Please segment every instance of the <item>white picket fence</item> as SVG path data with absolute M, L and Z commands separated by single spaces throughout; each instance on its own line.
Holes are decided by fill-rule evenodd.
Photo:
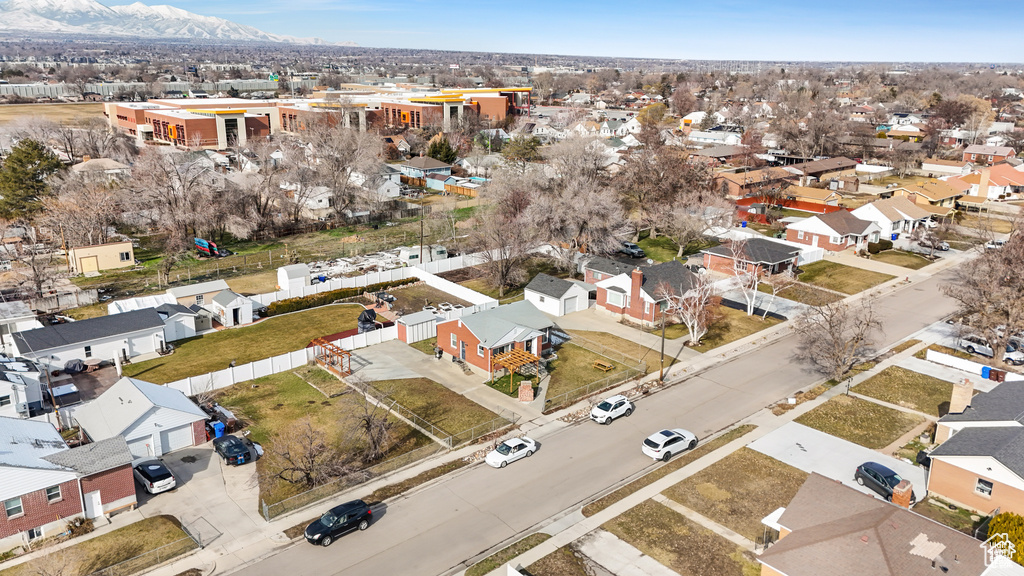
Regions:
M 985 365 L 969 360 L 946 354 L 932 350 L 927 350 L 926 359 L 933 362 L 951 367 L 980 376 Z M 1024 375 L 1019 374 L 1007 371 L 1005 379 L 1006 382 L 1024 381 Z
M 314 360 L 314 348 L 310 347 L 218 371 L 191 377 L 165 384 L 190 396 L 203 392 L 224 388 L 237 383 L 292 370 L 301 367 Z M 346 350 L 354 350 L 396 339 L 398 334 L 396 325 L 377 330 L 351 336 L 335 341 L 335 344 Z

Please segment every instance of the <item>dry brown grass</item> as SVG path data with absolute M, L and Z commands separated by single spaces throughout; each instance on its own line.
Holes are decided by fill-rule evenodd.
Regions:
M 224 279 L 231 290 L 243 295 L 252 295 L 273 292 L 277 290 L 277 274 L 275 269 L 262 272 L 229 278 Z
M 741 448 L 718 462 L 686 479 L 665 491 L 665 496 L 729 528 L 751 540 L 755 540 L 763 534 L 762 518 L 778 508 L 787 505 L 809 475 L 805 472 L 748 448 Z
M 934 416 L 941 416 L 947 414 L 953 387 L 952 383 L 896 366 L 891 366 L 853 388 L 854 392 L 893 404 L 908 408 Z
M 533 563 L 526 570 L 533 576 L 587 576 L 591 574 L 585 560 L 569 546 L 565 546 Z
M 876 403 L 858 398 L 840 395 L 798 417 L 795 421 L 804 425 L 872 449 L 880 449 L 888 446 L 922 422 L 923 418 L 880 405 Z
M 60 123 L 75 124 L 82 124 L 90 118 L 101 118 L 105 120 L 102 103 L 56 103 L 52 104 L 16 104 L 0 105 L 0 125 L 6 124 L 22 118 L 41 117 Z

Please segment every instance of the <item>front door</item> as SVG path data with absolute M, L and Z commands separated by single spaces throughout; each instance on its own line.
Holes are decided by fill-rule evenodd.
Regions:
M 460 359 L 464 361 L 466 358 L 466 342 L 464 341 L 460 341 Z
M 97 490 L 85 494 L 85 517 L 91 519 L 99 517 L 103 512 L 102 507 L 101 492 Z
M 240 324 L 240 309 L 235 307 L 232 311 L 232 319 L 233 321 L 231 325 L 236 326 Z
M 533 344 L 534 340 L 533 339 L 529 339 L 524 342 L 524 347 L 526 352 L 531 353 L 533 352 Z

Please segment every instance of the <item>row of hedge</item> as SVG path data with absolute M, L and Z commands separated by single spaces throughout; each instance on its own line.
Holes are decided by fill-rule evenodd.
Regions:
M 877 242 L 868 242 L 868 252 L 871 254 L 878 254 L 879 252 L 889 250 L 893 248 L 893 241 L 885 239 L 882 239 Z
M 358 296 L 366 292 L 377 292 L 418 282 L 419 278 L 409 278 L 403 280 L 399 280 L 362 287 L 344 288 L 315 294 L 308 296 L 293 298 L 272 302 L 268 307 L 268 316 L 272 316 L 304 310 L 329 304 L 339 300 Z

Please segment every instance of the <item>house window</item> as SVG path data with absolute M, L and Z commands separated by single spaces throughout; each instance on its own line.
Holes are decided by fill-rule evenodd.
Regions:
M 11 397 L 10 395 L 6 395 L 4 396 L 0 396 L 0 407 L 10 405 L 11 403 Z
M 804 232 L 802 231 L 798 231 L 797 235 L 797 239 L 804 239 Z
M 545 299 L 544 296 L 539 296 L 539 302 L 542 303 L 546 300 Z
M 842 237 L 836 236 L 838 237 L 832 237 L 830 240 L 832 244 L 841 244 L 842 242 Z
M 896 221 L 898 222 L 893 222 L 892 226 L 892 230 L 895 231 L 899 230 L 900 224 L 900 222 Z
M 35 527 L 27 531 L 27 535 L 29 540 L 33 540 L 39 538 L 43 536 L 43 532 L 42 527 Z
M 547 344 L 548 340 L 548 334 L 546 331 L 541 337 L 541 343 L 543 344 Z
M 644 307 L 644 313 L 645 315 L 649 313 L 650 309 L 650 304 L 649 302 L 645 302 Z
M 609 290 L 607 293 L 607 301 L 609 305 L 613 306 L 620 307 L 624 306 L 625 300 L 625 294 L 613 290 Z
M 121 262 L 126 262 L 130 260 L 130 256 L 131 256 L 130 252 L 120 252 L 119 257 Z
M 23 511 L 21 498 L 19 497 L 4 501 L 5 512 L 8 519 L 9 519 L 23 515 Z
M 203 305 L 204 303 L 204 294 L 200 294 L 195 296 L 195 301 L 196 305 Z
M 46 496 L 49 503 L 59 502 L 62 498 L 62 495 L 60 485 L 50 487 L 45 489 Z
M 84 349 L 84 354 L 86 358 L 91 358 L 92 356 L 92 350 L 91 346 L 85 346 Z
M 989 481 L 978 478 L 975 490 L 975 492 L 981 495 L 990 497 L 992 493 L 993 487 L 993 483 Z
M 485 349 L 482 345 L 478 344 L 477 348 L 477 352 L 478 356 L 483 357 Z
M 458 344 L 457 335 L 455 334 L 451 334 L 450 339 L 450 344 L 452 348 L 456 348 Z

